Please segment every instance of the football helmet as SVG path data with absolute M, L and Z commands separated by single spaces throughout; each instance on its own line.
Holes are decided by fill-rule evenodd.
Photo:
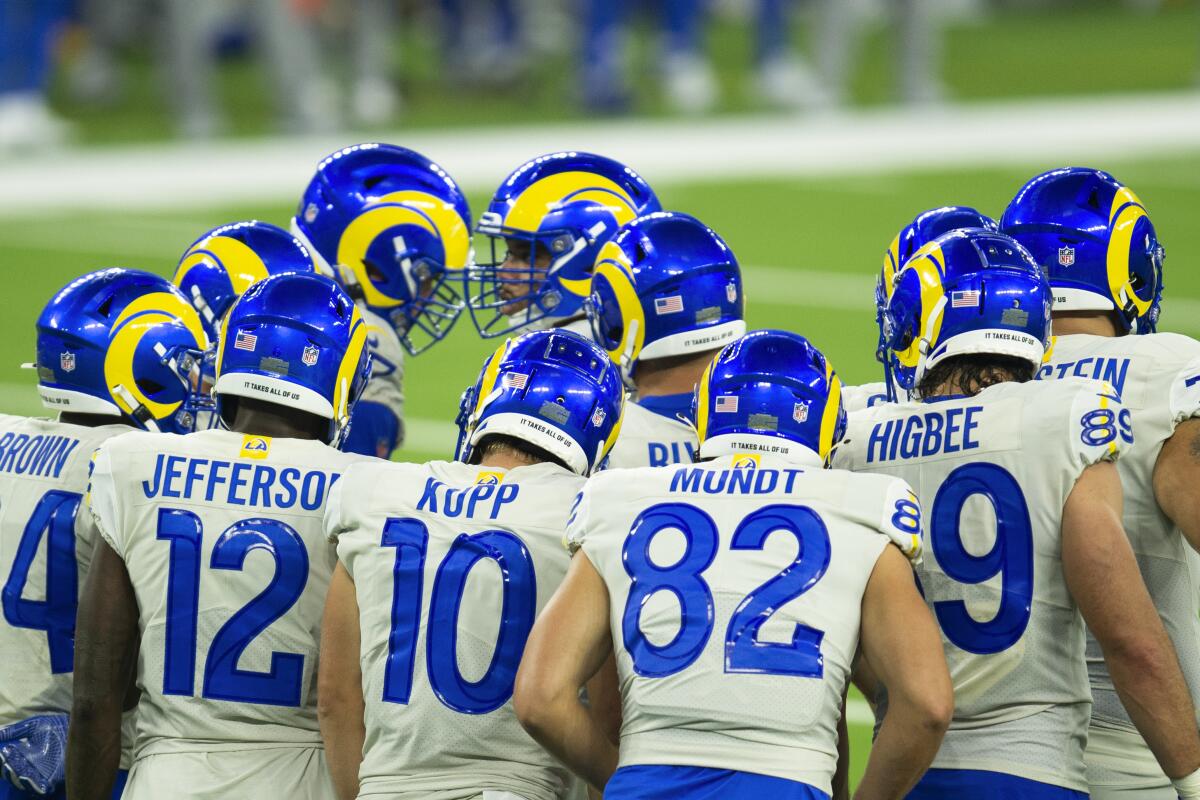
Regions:
M 270 275 L 288 272 L 314 272 L 316 268 L 309 250 L 290 233 L 272 224 L 252 220 L 220 226 L 205 233 L 190 246 L 180 259 L 172 281 L 192 303 L 200 314 L 210 341 L 216 342 L 221 319 L 236 299 L 254 283 Z
M 915 253 L 931 241 L 953 230 L 976 228 L 994 232 L 999 229 L 996 221 L 973 208 L 965 206 L 946 206 L 925 211 L 918 215 L 897 233 L 885 254 L 875 293 L 876 311 L 876 321 L 879 332 L 876 356 L 885 369 L 885 382 L 889 401 L 896 402 L 897 388 L 888 369 L 883 331 L 883 316 L 890 298 L 896 275 L 907 263 Z
M 1006 209 L 1001 220 L 1001 229 L 1025 246 L 1050 277 L 1056 311 L 1114 311 L 1124 329 L 1142 334 L 1156 331 L 1163 288 L 1162 271 L 1165 252 L 1144 205 L 1134 193 L 1108 173 L 1092 169 L 1075 167 L 1052 170 L 1037 176 L 1024 185 Z
M 37 320 L 37 368 L 41 400 L 48 410 L 130 417 L 137 426 L 155 432 L 187 433 L 194 429 L 196 414 L 205 404 L 198 395 L 201 359 L 209 344 L 200 316 L 181 292 L 165 278 L 138 270 L 112 268 L 86 274 L 68 284 L 51 299 Z
M 519 167 L 501 184 L 475 229 L 491 238 L 490 260 L 472 266 L 465 272 L 467 304 L 474 322 L 482 337 L 493 337 L 553 324 L 582 314 L 583 299 L 589 295 L 592 270 L 602 246 L 625 224 L 642 215 L 662 210 L 652 189 L 637 173 L 612 159 L 587 153 L 559 152 L 536 158 Z
M 925 373 L 949 357 L 979 353 L 1011 356 L 1028 361 L 1031 376 L 1043 361 L 1050 336 L 1051 294 L 1046 278 L 1028 251 L 1007 235 L 970 228 L 945 234 L 918 251 L 898 276 L 882 320 L 892 375 L 910 399 Z
M 291 230 L 313 253 L 319 267 L 334 275 L 348 293 L 393 325 L 404 347 L 412 354 L 420 353 L 446 336 L 462 311 L 457 275 L 471 260 L 471 216 L 467 200 L 453 179 L 436 163 L 413 151 L 395 145 L 367 143 L 341 149 L 323 160 L 302 196 Z
M 367 329 L 360 310 L 347 293 L 332 280 L 319 274 L 277 274 L 255 284 L 238 299 L 224 320 L 217 353 L 215 394 L 218 412 L 228 426 L 234 414 L 230 398 L 252 398 L 303 411 L 330 420 L 325 442 L 338 447 L 346 434 L 351 412 L 370 374 L 370 357 L 366 347 Z
M 595 339 L 619 367 L 624 382 L 630 386 L 637 361 L 714 351 L 745 333 L 743 288 L 739 265 L 731 250 L 717 234 L 691 215 L 675 212 L 657 212 L 638 218 L 622 227 L 615 238 L 601 248 L 591 283 L 591 293 L 584 304 Z
M 620 430 L 625 395 L 617 370 L 601 348 L 572 331 L 549 330 L 528 333 L 505 341 L 485 363 L 477 382 L 463 393 L 458 421 L 460 433 L 456 459 L 470 464 L 480 443 L 490 435 L 506 435 L 529 443 L 560 459 L 573 472 L 587 477 L 602 466 Z
M 698 457 L 704 459 L 737 453 L 781 455 L 791 459 L 824 465 L 846 430 L 846 417 L 841 398 L 841 382 L 822 353 L 799 334 L 776 330 L 756 330 L 725 346 L 709 365 L 695 390 L 692 412 L 699 441 Z

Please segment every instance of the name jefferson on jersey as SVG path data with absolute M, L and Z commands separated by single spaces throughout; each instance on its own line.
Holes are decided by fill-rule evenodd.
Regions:
M 137 755 L 290 746 L 319 747 L 315 679 L 322 608 L 337 556 L 324 537 L 322 517 L 326 500 L 346 466 L 358 459 L 315 441 L 250 436 L 221 429 L 180 436 L 135 432 L 110 440 L 97 452 L 91 485 L 90 507 L 102 537 L 125 562 L 138 601 L 141 632 L 138 683 L 143 693 L 139 703 Z M 263 628 L 248 629 L 237 620 L 253 615 L 270 620 Z

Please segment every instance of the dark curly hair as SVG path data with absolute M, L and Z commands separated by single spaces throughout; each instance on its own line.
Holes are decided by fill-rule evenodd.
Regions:
M 1031 380 L 1035 372 L 1027 360 L 1010 356 L 987 354 L 970 354 L 948 358 L 926 372 L 917 387 L 917 394 L 921 397 L 935 396 L 941 388 L 949 384 L 956 385 L 966 396 L 972 396 L 993 385 L 1006 382 L 1022 383 Z

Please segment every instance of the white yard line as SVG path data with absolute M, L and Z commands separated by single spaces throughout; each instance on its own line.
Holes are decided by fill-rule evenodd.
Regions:
M 1119 157 L 1157 156 L 1200 148 L 1200 92 L 973 103 L 936 109 L 878 108 L 811 117 L 749 115 L 708 120 L 588 121 L 550 125 L 441 131 L 395 131 L 378 138 L 402 143 L 439 160 L 465 187 L 491 189 L 510 168 L 534 155 L 566 148 L 601 151 L 629 163 L 654 182 L 703 179 L 858 174 L 956 166 L 1080 162 Z M 230 140 L 207 144 L 164 144 L 67 151 L 0 164 L 0 215 L 21 216 L 65 209 L 148 209 L 191 208 L 230 202 L 273 202 L 296 196 L 320 157 L 356 138 L 354 133 L 314 139 Z

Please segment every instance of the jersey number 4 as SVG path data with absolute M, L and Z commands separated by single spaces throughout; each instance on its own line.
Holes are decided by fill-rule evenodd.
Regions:
M 14 627 L 45 631 L 47 635 L 52 673 L 66 673 L 72 671 L 74 631 L 77 602 L 78 575 L 75 546 L 74 522 L 81 500 L 81 494 L 52 489 L 44 494 L 31 515 L 24 529 L 11 570 L 2 590 L 2 606 L 5 620 Z M 47 538 L 45 588 L 45 599 L 41 601 L 24 599 L 23 594 L 29 579 L 29 573 L 44 534 Z
M 635 521 L 623 548 L 623 563 L 632 581 L 622 617 L 623 641 L 638 674 L 648 677 L 667 677 L 692 665 L 704 649 L 714 628 L 714 598 L 702 574 L 715 561 L 719 541 L 717 525 L 705 511 L 684 503 L 662 503 L 646 509 Z M 767 673 L 816 678 L 823 676 L 824 664 L 820 648 L 825 632 L 797 622 L 790 643 L 763 642 L 757 638 L 762 625 L 785 604 L 810 590 L 822 578 L 830 562 L 830 543 L 827 528 L 816 512 L 809 507 L 779 504 L 763 507 L 741 520 L 729 544 L 732 550 L 762 550 L 770 533 L 783 530 L 796 538 L 799 551 L 794 563 L 747 595 L 730 617 L 725 633 L 725 673 Z M 644 634 L 639 623 L 649 597 L 660 591 L 669 591 L 679 601 L 681 625 L 673 639 L 663 644 L 654 644 Z M 683 555 L 673 565 L 661 566 L 650 560 L 650 546 L 655 537 L 667 529 L 682 533 L 686 544 Z
M 247 605 L 230 617 L 215 635 L 209 647 L 204 670 L 203 698 L 294 707 L 300 705 L 304 655 L 272 652 L 269 673 L 238 669 L 239 659 L 253 639 L 292 608 L 304 590 L 309 574 L 309 558 L 301 536 L 291 527 L 278 520 L 251 517 L 231 525 L 215 541 L 210 560 L 210 569 L 241 570 L 249 552 L 262 549 L 274 558 L 276 571 L 268 586 Z M 181 509 L 159 509 L 157 539 L 169 542 L 170 550 L 163 686 L 163 694 L 194 696 L 197 649 L 197 631 L 203 526 L 196 514 Z

